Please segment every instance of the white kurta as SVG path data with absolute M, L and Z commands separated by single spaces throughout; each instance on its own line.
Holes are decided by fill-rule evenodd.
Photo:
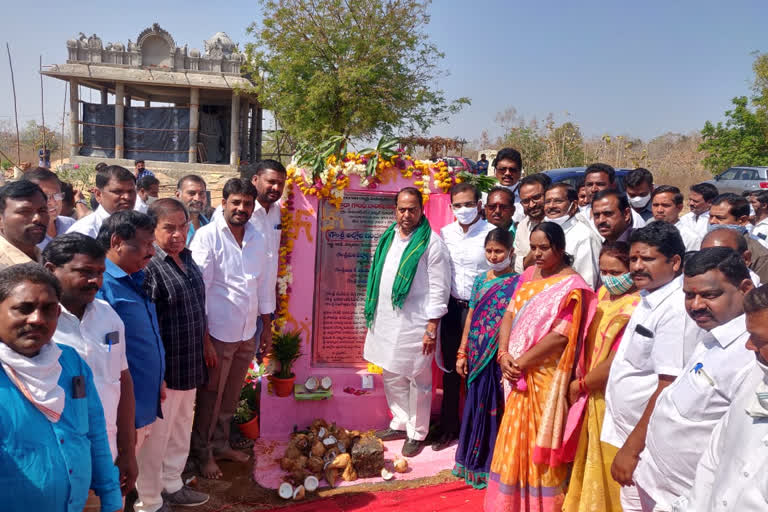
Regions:
M 446 313 L 451 286 L 451 273 L 449 253 L 443 241 L 433 232 L 430 237 L 429 245 L 421 257 L 408 295 L 404 302 L 402 309 L 394 309 L 392 303 L 392 289 L 399 264 L 403 253 L 411 238 L 402 239 L 397 231 L 384 261 L 379 288 L 379 295 L 374 319 L 367 333 L 364 349 L 364 359 L 390 372 L 407 376 L 414 376 L 431 364 L 433 354 L 426 356 L 422 354 L 422 343 L 428 320 L 442 317 Z

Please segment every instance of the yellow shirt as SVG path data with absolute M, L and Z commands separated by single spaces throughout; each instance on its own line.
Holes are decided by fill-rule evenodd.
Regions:
M 32 260 L 28 255 L 6 240 L 4 237 L 0 236 L 0 270 L 4 269 L 16 264 L 27 263 L 40 260 L 40 254 L 39 249 L 35 248 L 36 259 Z

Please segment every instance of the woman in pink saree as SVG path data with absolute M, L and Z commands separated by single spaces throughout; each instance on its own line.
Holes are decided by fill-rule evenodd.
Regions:
M 565 252 L 565 236 L 559 225 L 545 221 L 531 232 L 530 242 L 535 264 L 523 272 L 523 279 L 507 309 L 500 329 L 498 359 L 504 378 L 511 386 L 495 446 L 485 501 L 485 511 L 511 511 L 560 512 L 563 504 L 568 462 L 573 459 L 578 438 L 578 423 L 568 425 L 567 394 L 576 358 L 584 333 L 594 311 L 596 301 L 593 289 L 570 267 L 571 259 Z

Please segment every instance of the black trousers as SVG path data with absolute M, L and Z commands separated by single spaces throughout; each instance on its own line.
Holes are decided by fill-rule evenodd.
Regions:
M 446 369 L 450 371 L 443 374 L 443 398 L 441 407 L 440 428 L 443 434 L 458 436 L 461 423 L 459 416 L 459 403 L 462 380 L 455 370 L 457 352 L 460 346 L 464 326 L 467 319 L 468 308 L 465 302 L 460 302 L 451 296 L 448 305 L 448 312 L 441 320 L 440 326 L 442 358 Z

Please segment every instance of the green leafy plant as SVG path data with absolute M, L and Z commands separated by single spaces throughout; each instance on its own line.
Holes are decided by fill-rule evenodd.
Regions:
M 234 416 L 235 423 L 242 424 L 246 423 L 254 418 L 254 414 L 249 404 L 247 399 L 241 399 L 238 403 Z
M 366 171 L 368 176 L 374 175 L 380 158 L 387 162 L 396 154 L 399 143 L 398 138 L 385 135 L 381 137 L 376 148 L 367 148 L 362 150 L 360 154 L 368 154 L 373 153 L 373 155 L 368 161 L 366 165 Z
M 458 177 L 460 177 L 463 182 L 470 183 L 482 192 L 489 192 L 492 188 L 498 184 L 498 182 L 496 178 L 492 176 L 482 175 L 477 175 L 464 171 L 458 173 Z
M 286 379 L 293 377 L 292 366 L 301 355 L 301 336 L 299 331 L 279 332 L 273 336 L 272 348 L 269 357 L 280 363 L 280 369 L 276 376 L 277 378 Z

